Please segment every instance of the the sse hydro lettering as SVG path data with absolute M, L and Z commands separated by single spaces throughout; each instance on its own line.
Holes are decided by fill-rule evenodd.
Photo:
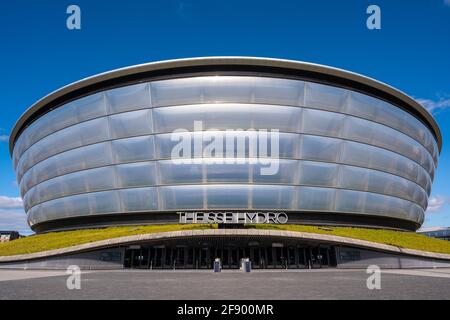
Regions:
M 125 224 L 179 224 L 181 217 L 218 223 L 232 213 L 229 219 L 257 223 L 262 219 L 271 223 L 345 225 L 417 230 L 423 222 L 442 142 L 439 128 L 430 114 L 413 99 L 391 87 L 360 75 L 324 66 L 284 60 L 229 57 L 189 59 L 152 63 L 118 70 L 86 79 L 63 88 L 37 102 L 20 118 L 11 135 L 10 148 L 30 226 L 37 232 Z
M 215 224 L 286 224 L 288 221 L 288 215 L 283 212 L 178 212 L 180 224 L 206 224 L 210 223 Z

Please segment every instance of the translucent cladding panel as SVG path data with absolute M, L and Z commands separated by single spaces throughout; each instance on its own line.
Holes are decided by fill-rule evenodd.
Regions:
M 30 128 L 27 128 L 18 136 L 16 142 L 15 142 L 12 156 L 13 166 L 15 171 L 17 170 L 17 166 L 19 162 L 21 156 L 29 146 L 25 140 L 25 136 L 27 135 L 27 130 L 30 130 Z M 36 122 L 37 121 L 33 122 L 36 123 Z M 29 140 L 28 137 L 27 140 Z
M 53 140 L 48 143 L 53 145 L 52 149 L 54 148 L 63 151 L 69 150 L 71 147 L 67 146 L 71 144 L 70 141 L 73 140 L 79 140 L 81 146 L 86 145 L 92 144 L 103 141 L 107 140 L 109 136 L 108 131 L 107 118 L 100 118 L 89 121 L 81 123 L 63 130 L 50 136 Z M 75 141 L 73 147 L 79 146 Z M 62 146 L 66 144 L 66 147 Z
M 27 193 L 23 198 L 23 204 L 25 211 L 31 210 L 30 209 L 30 208 L 40 203 L 41 201 L 40 197 L 39 196 L 39 192 L 38 187 L 40 186 L 37 186 L 28 191 Z
M 391 161 L 394 168 L 393 172 L 401 176 L 409 179 L 413 181 L 418 181 L 418 173 L 420 170 L 424 170 L 420 165 L 409 159 L 405 157 L 398 155 L 396 161 Z M 373 154 L 374 162 L 379 163 L 386 160 L 386 156 L 382 154 Z
M 358 143 L 347 141 L 344 142 L 345 147 L 342 156 L 342 162 L 346 164 L 350 164 L 363 167 L 367 167 L 399 175 L 416 182 L 418 165 L 409 159 L 387 150 Z
M 158 209 L 158 201 L 157 192 L 156 188 L 137 188 L 133 189 L 124 189 L 118 191 L 120 199 L 121 207 L 123 212 L 129 212 L 150 211 Z
M 77 122 L 76 110 L 71 104 L 67 104 L 49 112 L 36 120 L 27 128 L 26 128 L 17 141 L 15 149 L 16 155 L 14 160 L 16 165 L 21 155 L 30 147 L 35 143 L 53 132 L 74 124 Z
M 376 119 L 377 113 L 379 109 L 380 100 L 370 96 L 360 93 L 352 91 L 349 91 L 349 95 L 347 100 L 345 112 L 351 115 L 361 117 L 367 119 L 372 120 Z
M 59 177 L 58 179 L 61 179 L 64 191 L 64 195 L 69 195 L 78 193 L 99 191 L 103 190 L 112 189 L 115 187 L 115 178 L 114 169 L 111 167 L 102 167 L 104 168 L 99 168 L 77 172 L 67 175 Z
M 369 144 L 373 144 L 374 135 L 376 134 L 377 130 L 376 126 L 381 126 L 373 122 L 361 119 L 354 117 L 346 117 L 346 123 L 342 132 L 342 137 L 346 139 L 360 142 Z
M 439 150 L 436 139 L 432 133 L 428 128 L 425 128 L 426 132 L 426 136 L 429 137 L 425 139 L 425 146 L 430 153 L 435 158 L 435 163 L 437 166 L 438 158 L 438 154 Z M 422 126 L 423 127 L 424 127 L 423 123 Z
M 120 210 L 119 203 L 116 191 L 106 191 L 104 192 L 90 193 L 61 198 L 41 204 L 46 220 L 51 220 L 78 216 L 102 214 L 119 212 Z
M 36 142 L 55 131 L 54 126 L 58 125 L 50 122 L 51 119 L 57 110 L 45 114 L 40 118 L 35 121 L 27 128 L 24 131 L 19 137 L 17 141 L 15 146 L 17 162 L 24 152 Z M 75 123 L 76 119 L 73 115 L 73 108 L 69 108 L 71 109 L 66 111 L 68 111 L 68 116 L 71 115 L 70 117 Z M 60 109 L 69 109 L 65 105 L 57 109 L 59 114 L 61 113 Z M 63 121 L 62 125 L 67 125 L 67 121 Z M 63 126 L 60 127 L 63 128 Z
M 429 186 L 431 186 L 431 182 L 430 177 L 426 174 L 424 170 L 419 170 L 418 173 L 417 183 L 424 188 L 427 193 L 428 193 L 429 189 L 428 191 Z
M 344 106 L 348 95 L 348 91 L 343 89 L 331 86 L 316 83 L 306 82 L 305 91 L 305 107 L 321 109 L 333 111 L 343 111 Z
M 115 115 L 109 117 L 111 136 L 114 138 L 124 138 L 134 136 L 144 135 L 152 133 L 152 117 L 151 110 L 150 109 L 146 110 L 142 110 L 130 112 L 127 112 Z
M 152 186 L 156 184 L 156 177 L 155 162 L 148 162 L 146 163 L 136 163 L 116 166 L 117 183 L 119 188 L 135 187 L 146 186 Z
M 187 185 L 185 186 L 174 186 L 160 187 L 158 188 L 160 193 L 161 201 L 160 205 L 162 210 L 169 210 L 192 209 L 200 209 L 204 208 L 204 198 L 206 198 L 206 186 Z
M 432 155 L 434 162 L 437 168 L 438 163 L 439 151 L 437 150 L 439 150 L 436 142 L 434 138 L 433 136 L 433 146 Z
M 77 112 L 79 122 L 100 117 L 107 115 L 107 110 L 105 100 L 105 96 L 103 92 L 95 94 L 70 102 L 74 105 Z
M 145 83 L 140 83 L 142 84 L 137 84 L 123 87 L 111 90 L 106 92 L 106 99 L 110 114 L 133 110 L 149 108 L 151 106 L 149 84 Z
M 29 190 L 27 194 L 31 192 L 32 190 L 37 189 L 39 193 L 39 201 L 35 204 L 54 199 L 59 198 L 65 195 L 64 188 L 67 186 L 65 185 L 66 181 L 62 176 L 57 178 L 51 179 L 39 184 L 30 190 Z
M 41 184 L 35 186 L 28 190 L 26 194 L 23 199 L 24 199 L 24 205 L 26 212 L 33 206 L 37 205 L 42 202 L 57 198 L 62 196 L 63 191 L 63 187 L 61 179 L 55 178 L 56 179 L 51 179 Z
M 394 195 L 409 200 L 413 201 L 416 188 L 420 188 L 412 182 L 408 180 L 385 173 L 380 172 L 371 170 L 368 179 L 368 191 L 373 192 L 382 193 L 388 195 Z
M 402 133 L 389 127 L 383 126 L 384 125 L 375 124 L 372 128 L 373 135 L 372 144 L 392 151 L 397 152 L 424 166 L 426 170 L 431 170 L 431 157 L 428 153 L 423 146 L 413 139 Z M 359 120 L 363 122 L 369 122 L 364 120 Z
M 430 138 L 426 139 L 427 143 L 425 143 L 425 146 L 432 156 L 436 165 L 438 164 L 438 160 L 439 150 L 437 143 L 437 141 L 433 134 L 427 128 L 427 136 Z
M 171 134 L 171 133 L 155 135 L 155 148 L 156 152 L 155 157 L 158 159 L 170 159 L 174 158 L 171 152 L 174 152 L 176 156 L 175 157 L 176 159 L 184 157 L 191 160 L 194 148 L 194 141 L 202 141 L 202 133 L 184 132 L 179 134 Z M 180 148 L 176 149 L 178 145 Z M 200 144 L 203 146 L 203 143 Z
M 252 182 L 256 184 L 260 183 L 269 184 L 298 184 L 298 160 L 274 159 L 266 159 L 260 158 L 258 163 L 253 164 L 251 168 L 252 176 Z
M 397 107 L 386 102 L 382 102 L 376 121 L 385 124 L 405 133 L 419 142 L 428 150 L 431 155 L 435 154 L 434 147 L 434 139 L 431 134 L 429 130 L 417 119 L 412 115 L 404 111 Z
M 337 190 L 336 199 L 336 211 L 346 213 L 363 213 L 365 207 L 367 192 L 362 192 L 346 190 Z
M 339 158 L 343 141 L 339 139 L 330 138 L 315 136 L 304 135 L 303 140 L 301 154 L 302 159 L 309 160 L 336 162 Z
M 90 193 L 88 194 L 89 204 L 91 214 L 103 214 L 120 212 L 119 201 L 117 191 L 104 191 L 106 192 Z
M 113 158 L 115 163 L 122 163 L 136 161 L 142 161 L 154 159 L 154 136 L 141 136 L 137 137 L 115 140 L 111 141 L 112 145 Z
M 262 78 L 254 78 L 253 83 L 254 88 L 253 93 L 253 98 L 252 102 L 259 103 L 264 103 L 284 105 L 304 106 L 304 91 L 305 83 L 301 81 L 285 79 L 267 78 L 260 77 Z
M 421 206 L 424 210 L 427 208 L 428 202 L 428 198 L 426 192 L 421 188 L 416 187 L 415 190 L 413 198 L 413 201 Z
M 329 136 L 334 137 L 339 137 L 343 128 L 345 119 L 347 116 L 335 113 L 320 110 L 304 109 L 303 112 L 303 133 L 310 134 Z
M 430 153 L 432 153 L 432 150 L 434 146 L 434 139 L 431 133 L 429 132 L 431 131 L 427 131 L 427 133 L 425 141 L 425 146 L 429 151 L 430 149 Z
M 298 134 L 288 133 L 279 133 L 279 138 L 278 142 L 279 150 L 279 157 L 284 158 L 299 159 L 301 154 L 301 149 L 302 135 Z
M 40 118 L 35 121 L 26 131 L 27 141 L 27 147 L 31 146 L 31 144 L 54 132 L 75 124 L 78 122 L 77 110 L 73 104 L 71 103 L 59 107 L 47 113 Z
M 82 123 L 59 131 L 52 134 L 41 140 L 30 148 L 23 156 L 24 161 L 27 165 L 22 167 L 20 162 L 19 165 L 18 176 L 33 165 L 50 157 L 59 153 L 85 145 L 91 144 L 103 141 L 108 139 L 108 128 L 106 118 L 100 118 Z
M 423 145 L 426 145 L 427 137 L 429 131 L 425 125 L 413 115 L 403 111 L 403 117 L 402 117 L 404 121 L 401 126 L 400 130 L 413 138 L 418 141 Z M 388 108 L 390 104 L 385 104 L 382 108 Z M 391 105 L 391 108 L 398 108 L 397 106 Z
M 41 202 L 61 197 L 82 193 L 112 189 L 115 187 L 115 177 L 113 168 L 108 167 L 94 169 L 81 171 L 51 179 L 39 184 L 40 196 Z
M 334 199 L 336 190 L 331 188 L 305 187 L 298 187 L 298 201 L 297 205 L 299 210 L 312 211 L 334 211 Z
M 406 113 L 405 117 L 405 121 L 404 126 L 401 130 L 411 137 L 418 141 L 425 147 L 432 157 L 435 165 L 437 165 L 438 161 L 438 148 L 436 140 L 430 130 L 419 120 L 412 115 Z
M 228 182 L 226 183 L 249 182 L 249 174 L 250 168 L 249 159 L 236 159 L 236 163 L 233 161 L 224 161 L 227 159 L 204 159 L 204 166 L 206 173 L 207 182 L 209 183 Z
M 220 78 L 218 77 L 192 77 L 194 78 L 173 79 L 169 80 L 157 81 L 151 83 L 151 89 L 152 99 L 154 106 L 164 106 L 188 104 L 202 103 L 204 102 L 203 91 L 205 85 L 213 78 Z
M 299 132 L 301 121 L 301 108 L 284 106 L 264 105 L 238 104 L 206 104 L 202 105 L 193 105 L 159 108 L 153 109 L 153 114 L 155 121 L 155 132 L 168 133 L 178 129 L 184 129 L 190 131 L 198 131 L 212 129 L 222 130 L 233 129 L 266 129 L 269 131 L 273 129 L 286 132 Z M 194 126 L 197 121 L 197 127 Z M 201 121 L 201 126 L 198 125 Z
M 67 218 L 71 212 L 73 216 L 84 215 L 89 214 L 89 204 L 87 200 L 87 195 L 83 195 L 81 196 L 76 196 L 58 199 L 46 202 L 40 205 L 42 212 L 42 218 L 45 220 L 53 220 Z M 76 211 L 71 211 L 74 209 Z
M 293 209 L 294 205 L 294 201 L 296 193 L 296 188 L 289 186 L 272 186 L 268 185 L 266 186 L 252 186 L 252 208 L 257 209 L 283 209 L 288 210 Z
M 363 191 L 367 191 L 375 193 L 381 193 L 387 195 L 397 196 L 411 201 L 415 201 L 419 204 L 423 204 L 423 196 L 425 196 L 425 191 L 413 182 L 398 176 L 378 171 L 346 166 L 342 166 L 342 172 L 340 178 L 339 187 L 349 189 L 354 189 Z M 422 196 L 416 201 L 416 197 L 417 191 Z
M 384 216 L 390 214 L 390 203 L 393 201 L 397 201 L 397 199 L 391 197 L 387 197 L 383 195 L 371 193 L 366 193 L 366 198 L 365 205 L 363 210 L 365 213 L 369 213 L 378 215 L 382 215 Z
M 18 165 L 16 169 L 16 175 L 18 180 L 21 181 L 23 177 L 26 173 L 34 164 L 34 159 L 31 154 L 30 149 L 20 158 Z
M 104 166 L 108 165 L 112 163 L 111 157 L 110 142 L 92 145 L 72 150 L 59 154 L 44 161 L 38 164 L 34 168 L 33 181 L 33 185 L 56 176 L 71 173 L 80 170 Z
M 405 219 L 409 219 L 412 213 L 415 209 L 413 208 L 417 208 L 417 205 L 416 205 L 411 202 L 404 200 L 396 198 L 391 197 L 388 202 L 389 206 L 389 211 L 385 211 L 389 213 L 385 215 L 388 215 L 396 218 Z
M 409 220 L 415 221 L 421 225 L 423 222 L 424 210 L 418 206 L 414 205 L 412 205 L 412 207 L 409 213 Z
M 41 221 L 41 217 L 40 216 L 42 212 L 41 209 L 41 205 L 33 207 L 28 213 L 27 216 L 27 220 L 28 224 L 32 227 L 33 226 Z
M 226 102 L 249 103 L 266 103 L 277 104 L 298 105 L 303 102 L 303 82 L 284 79 L 237 76 L 216 76 L 212 77 L 203 77 L 178 79 L 159 81 L 152 83 L 152 92 L 155 103 L 158 106 L 204 103 Z
M 200 86 L 203 94 L 196 99 L 202 99 L 202 103 L 232 102 L 243 103 L 248 103 L 252 102 L 253 78 L 244 77 L 215 76 L 217 77 L 196 78 L 201 81 L 196 81 L 196 85 Z
M 33 215 L 33 216 L 35 223 L 38 223 L 46 220 L 45 214 L 43 210 L 42 205 L 39 205 L 34 207 L 29 211 L 34 214 Z
M 437 164 L 437 160 L 438 150 L 435 138 L 428 127 L 424 125 L 421 121 L 412 115 L 401 110 L 403 113 L 403 120 L 401 128 L 399 129 L 405 133 L 421 143 L 429 152 L 433 157 L 435 164 Z
M 419 152 L 425 157 L 421 158 L 424 160 L 422 161 L 418 161 L 418 162 L 424 170 L 426 170 L 429 175 L 434 179 L 435 169 L 435 167 L 432 159 L 430 155 L 426 155 L 420 152 L 420 149 Z
M 426 191 L 428 196 L 430 196 L 431 193 L 432 183 L 430 179 L 427 179 L 427 182 L 424 188 L 425 188 Z
M 240 208 L 244 209 L 250 207 L 250 201 L 249 197 L 250 193 L 250 187 L 243 185 L 209 185 L 206 187 L 207 197 L 207 209 L 221 209 L 219 208 L 227 209 Z
M 341 172 L 338 183 L 338 187 L 346 189 L 354 189 L 364 191 L 368 190 L 368 182 L 369 178 L 370 170 L 356 167 L 348 166 L 341 166 Z
M 35 180 L 34 167 L 31 168 L 31 169 L 27 171 L 27 172 L 23 177 L 19 184 L 20 192 L 21 197 L 24 197 L 25 193 L 35 184 Z
M 419 214 L 419 219 L 417 220 L 420 226 L 421 225 L 424 223 L 425 217 L 425 213 L 424 211 L 420 211 Z
M 371 193 L 345 190 L 337 190 L 336 207 L 336 211 L 343 212 L 369 214 L 387 216 L 395 218 L 408 218 L 408 210 L 414 204 L 408 201 L 384 195 Z
M 299 176 L 300 174 L 299 184 L 303 185 L 316 186 L 327 186 L 331 187 L 336 186 L 339 172 L 339 166 L 334 164 L 315 162 L 301 161 L 299 164 Z
M 17 137 L 14 147 L 14 152 L 18 153 L 16 154 L 18 158 L 28 146 L 27 144 L 29 140 L 29 135 L 30 133 L 31 135 L 33 126 L 37 125 L 39 121 L 38 122 L 39 119 L 30 124 L 30 126 L 26 128 L 24 128 L 23 132 L 19 135 Z M 39 118 L 42 119 L 44 118 Z
M 177 161 L 167 160 L 162 161 L 158 161 L 159 181 L 160 184 L 199 184 L 203 182 L 203 167 L 202 163 L 186 163 L 184 164 Z
M 27 143 L 26 148 L 44 138 L 55 131 L 60 130 L 77 123 L 106 115 L 106 109 L 102 93 L 99 93 L 76 100 L 58 108 L 46 114 L 31 124 L 24 132 L 25 134 L 21 135 L 16 145 L 22 140 L 22 136 L 26 136 Z M 20 146 L 19 150 L 16 146 L 15 150 L 19 151 L 21 149 L 20 153 L 15 151 L 15 161 L 26 150 Z M 74 141 L 64 141 L 68 143 L 79 143 L 79 138 Z M 77 127 L 81 130 L 85 129 L 82 127 Z M 100 129 L 99 133 L 103 132 Z
M 407 114 L 402 110 L 400 108 L 388 103 L 382 100 L 379 106 L 379 111 L 375 120 L 377 122 L 385 124 L 401 131 L 405 126 L 405 118 Z
M 435 166 L 429 162 L 428 161 L 429 167 L 430 170 L 428 172 L 430 176 L 431 179 L 434 180 L 435 174 Z M 428 166 L 426 165 L 428 164 L 424 165 L 424 167 Z
M 21 136 L 20 135 L 18 140 L 17 140 L 15 145 L 13 151 L 12 157 L 14 170 L 16 170 L 18 162 L 19 162 L 19 149 L 20 147 L 18 146 L 19 142 L 19 140 Z

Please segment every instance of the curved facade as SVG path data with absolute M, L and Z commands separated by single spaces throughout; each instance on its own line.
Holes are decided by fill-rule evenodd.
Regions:
M 125 69 L 91 78 L 62 89 L 45 98 L 30 109 L 19 121 L 11 136 L 12 157 L 30 226 L 37 231 L 126 223 L 178 223 L 178 212 L 232 211 L 241 212 L 286 212 L 290 223 L 347 224 L 415 230 L 422 224 L 437 164 L 441 140 L 438 126 L 423 108 L 401 93 L 376 81 L 336 69 L 290 61 L 244 58 L 206 58 L 165 62 Z M 194 151 L 197 147 L 192 144 L 192 161 L 181 162 L 172 157 L 182 137 L 202 142 L 200 153 Z M 238 151 L 239 142 L 230 149 L 226 139 L 217 143 L 215 152 L 205 152 L 215 137 L 223 135 L 228 130 L 233 132 L 237 141 L 242 141 L 243 152 Z M 261 156 L 262 145 L 257 143 L 257 161 L 251 142 L 252 132 L 267 132 L 268 154 Z M 278 170 L 268 175 L 261 172 L 276 161 Z M 174 132 L 183 132 L 179 139 L 174 138 Z M 273 147 L 275 138 L 278 143 L 276 153 Z

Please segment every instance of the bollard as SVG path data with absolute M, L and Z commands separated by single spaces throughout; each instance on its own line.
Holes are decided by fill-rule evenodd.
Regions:
M 245 258 L 241 260 L 241 269 L 242 271 L 247 273 L 251 272 L 251 263 L 249 258 Z
M 221 271 L 221 262 L 219 258 L 216 258 L 214 262 L 213 267 L 214 273 L 222 272 Z

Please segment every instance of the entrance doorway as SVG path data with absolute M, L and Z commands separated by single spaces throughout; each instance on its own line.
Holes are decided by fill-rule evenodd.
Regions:
M 144 269 L 212 269 L 214 260 L 219 257 L 223 269 L 240 269 L 241 258 L 249 258 L 253 269 L 312 269 L 332 267 L 336 265 L 335 250 L 333 246 L 320 244 L 306 243 L 301 243 L 290 241 L 273 241 L 266 239 L 257 241 L 250 241 L 246 239 L 232 240 L 224 238 L 205 241 L 185 240 L 181 246 L 179 241 L 168 241 L 163 244 L 153 243 L 131 246 L 125 250 L 125 268 Z

